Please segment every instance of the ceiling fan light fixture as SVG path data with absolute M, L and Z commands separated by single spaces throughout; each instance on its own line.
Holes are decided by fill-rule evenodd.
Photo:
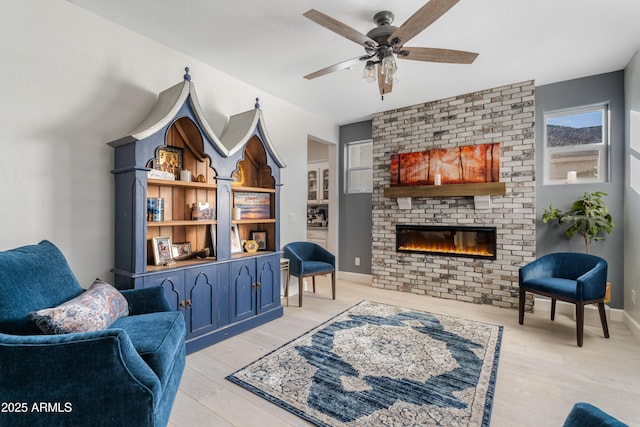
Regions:
M 394 57 L 393 54 L 388 54 L 382 59 L 381 64 L 381 74 L 386 76 L 391 73 L 391 79 L 393 79 L 393 75 L 397 69 L 397 65 Z
M 399 83 L 399 78 L 397 68 L 396 70 L 392 72 L 388 72 L 385 76 L 385 83 L 386 85 Z
M 367 61 L 367 62 L 363 70 L 363 81 L 368 83 L 372 83 L 376 81 L 376 66 L 375 62 L 371 61 Z

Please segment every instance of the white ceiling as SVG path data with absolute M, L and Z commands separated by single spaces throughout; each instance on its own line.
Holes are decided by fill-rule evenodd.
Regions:
M 399 81 L 382 102 L 376 85 L 362 82 L 362 65 L 307 81 L 303 76 L 317 70 L 363 54 L 363 48 L 302 16 L 305 11 L 314 8 L 366 34 L 374 25 L 372 16 L 380 10 L 391 10 L 396 16 L 394 25 L 399 26 L 424 4 L 426 0 L 267 0 L 68 0 L 75 4 L 195 58 L 271 94 L 279 97 L 338 124 L 344 124 L 369 119 L 373 113 L 532 79 L 539 85 L 623 69 L 640 45 L 640 0 L 462 0 L 440 19 L 405 45 L 444 48 L 478 52 L 479 56 L 472 65 L 441 64 L 404 60 L 398 61 Z

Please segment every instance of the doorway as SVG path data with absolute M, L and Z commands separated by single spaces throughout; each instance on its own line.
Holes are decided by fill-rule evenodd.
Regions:
M 336 172 L 337 162 L 337 152 L 336 145 L 311 136 L 309 136 L 307 142 L 307 178 L 307 240 L 318 243 L 337 256 L 338 204 L 337 189 L 338 181 Z

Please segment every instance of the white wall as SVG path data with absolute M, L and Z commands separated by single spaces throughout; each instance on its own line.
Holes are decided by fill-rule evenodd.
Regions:
M 625 70 L 625 116 L 626 124 L 625 162 L 624 209 L 624 277 L 625 281 L 624 292 L 624 307 L 626 314 L 636 322 L 636 329 L 640 323 L 640 265 L 637 260 L 640 253 L 640 224 L 638 220 L 640 209 L 640 183 L 638 179 L 640 175 L 640 170 L 636 170 L 640 156 L 640 124 L 637 117 L 640 112 L 640 49 L 634 55 Z M 636 181 L 633 189 L 630 184 L 630 179 L 632 175 Z M 636 303 L 633 304 L 631 294 L 634 290 Z M 630 163 L 633 157 L 633 165 Z
M 49 239 L 62 249 L 83 286 L 88 286 L 94 277 L 112 278 L 114 235 L 113 217 L 114 183 L 110 171 L 113 165 L 113 150 L 106 143 L 126 135 L 149 113 L 159 92 L 181 81 L 185 66 L 189 66 L 201 105 L 214 131 L 220 136 L 229 116 L 253 108 L 255 97 L 259 97 L 269 135 L 281 157 L 288 166 L 283 171 L 281 244 L 306 237 L 306 142 L 309 134 L 333 142 L 338 142 L 338 126 L 178 52 L 148 39 L 62 0 L 0 0 L 0 124 L 0 201 L 0 251 Z M 295 214 L 295 223 L 290 223 L 290 214 Z

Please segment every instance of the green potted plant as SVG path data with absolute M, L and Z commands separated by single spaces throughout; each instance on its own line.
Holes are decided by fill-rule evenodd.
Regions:
M 603 233 L 610 233 L 614 227 L 612 217 L 607 206 L 602 197 L 609 195 L 601 190 L 596 192 L 586 193 L 581 197 L 574 201 L 571 207 L 568 211 L 564 212 L 550 205 L 548 210 L 545 208 L 542 217 L 543 223 L 557 220 L 559 224 L 570 224 L 565 233 L 568 237 L 572 237 L 579 233 L 584 239 L 586 252 L 588 255 L 591 242 L 605 239 Z

